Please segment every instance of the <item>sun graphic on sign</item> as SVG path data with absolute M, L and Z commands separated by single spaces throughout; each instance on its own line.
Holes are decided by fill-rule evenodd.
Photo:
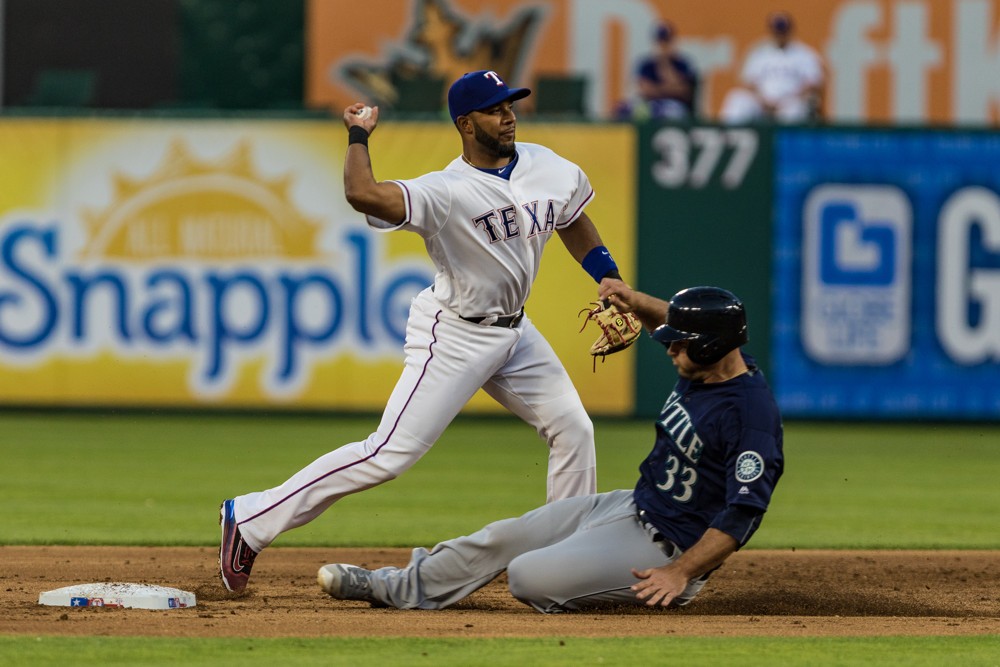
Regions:
M 82 215 L 87 231 L 88 241 L 82 253 L 84 257 L 152 258 L 177 257 L 219 260 L 276 257 L 307 257 L 316 255 L 316 238 L 321 225 L 297 210 L 290 197 L 291 178 L 287 175 L 269 179 L 255 172 L 249 142 L 240 142 L 231 153 L 211 162 L 199 161 L 181 140 L 174 140 L 160 165 L 148 178 L 135 179 L 121 173 L 113 174 L 112 204 L 102 210 L 85 210 Z

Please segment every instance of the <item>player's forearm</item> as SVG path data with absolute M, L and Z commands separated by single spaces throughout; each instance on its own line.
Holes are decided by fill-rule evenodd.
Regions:
M 634 289 L 622 280 L 607 279 L 601 282 L 599 289 L 599 296 L 603 299 L 607 298 L 621 310 L 634 312 L 644 327 L 650 332 L 665 322 L 666 314 L 670 303 Z
M 362 210 L 359 206 L 368 206 L 374 197 L 375 188 L 377 184 L 374 178 L 368 148 L 359 144 L 349 145 L 346 154 L 343 174 L 345 198 L 357 210 Z
M 646 329 L 651 332 L 661 325 L 665 323 L 667 311 L 669 306 L 668 302 L 662 300 L 647 294 L 639 293 L 643 298 L 640 299 L 638 305 L 633 310 Z
M 565 228 L 558 230 L 560 238 L 571 255 L 580 263 L 582 267 L 599 285 L 603 280 L 611 278 L 617 279 L 621 278 L 618 267 L 609 250 L 605 247 L 595 226 L 586 214 L 582 213 L 574 223 Z
M 737 541 L 729 534 L 713 528 L 709 528 L 698 542 L 686 551 L 675 561 L 671 565 L 681 570 L 688 579 L 700 576 L 714 569 L 723 563 L 739 546 Z
M 344 169 L 344 189 L 346 201 L 357 211 L 391 222 L 401 222 L 405 215 L 405 205 L 400 188 L 390 183 L 379 183 L 374 179 L 368 148 L 361 145 L 355 144 L 348 146 Z
M 600 235 L 592 221 L 586 214 L 582 213 L 579 218 L 566 228 L 557 230 L 560 238 L 567 249 L 576 261 L 582 263 L 584 259 L 591 250 L 603 245 Z

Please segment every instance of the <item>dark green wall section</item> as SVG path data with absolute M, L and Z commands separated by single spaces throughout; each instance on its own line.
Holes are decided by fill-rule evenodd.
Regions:
M 766 127 L 681 126 L 652 123 L 638 125 L 638 288 L 665 299 L 686 286 L 714 285 L 731 290 L 744 301 L 749 314 L 750 342 L 744 349 L 756 357 L 764 371 L 768 371 L 770 339 L 772 228 L 772 128 Z M 662 346 L 643 336 L 638 345 L 636 413 L 642 416 L 656 416 L 677 376 Z
M 176 0 L 1 0 L 0 5 L 0 58 L 3 107 L 62 108 L 146 109 L 173 103 L 177 96 L 179 55 Z
M 229 109 L 296 109 L 302 107 L 304 79 L 304 0 L 180 0 L 182 58 L 180 70 L 181 106 Z

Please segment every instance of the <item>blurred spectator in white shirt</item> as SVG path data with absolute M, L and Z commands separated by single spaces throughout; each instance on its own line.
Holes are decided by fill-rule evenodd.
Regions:
M 735 124 L 764 121 L 784 123 L 802 123 L 820 119 L 825 76 L 822 60 L 814 49 L 792 38 L 794 28 L 791 16 L 785 12 L 775 12 L 768 16 L 767 25 L 771 39 L 753 50 L 748 56 L 741 72 L 742 87 L 731 90 L 723 101 L 720 115 L 723 122 Z

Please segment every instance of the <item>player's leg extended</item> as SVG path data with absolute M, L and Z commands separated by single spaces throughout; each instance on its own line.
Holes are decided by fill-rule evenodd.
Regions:
M 526 316 L 520 327 L 521 337 L 510 359 L 484 386 L 484 390 L 502 405 L 534 427 L 549 446 L 547 493 L 549 501 L 596 492 L 596 459 L 593 424 L 572 381 L 550 345 Z
M 278 487 L 237 497 L 234 502 L 236 519 L 246 544 L 258 552 L 283 532 L 311 521 L 340 498 L 393 479 L 411 466 L 430 448 L 450 422 L 490 374 L 506 357 L 515 338 L 511 331 L 496 328 L 477 336 L 481 328 L 444 315 L 419 298 L 414 302 L 407 328 L 406 360 L 403 372 L 392 393 L 377 431 L 364 440 L 345 445 L 316 459 Z
M 415 549 L 410 562 L 406 568 L 382 568 L 371 572 L 370 579 L 372 596 L 389 605 L 404 609 L 440 609 L 460 600 L 488 583 L 505 570 L 514 558 L 533 549 L 539 549 L 568 538 L 593 512 L 600 496 L 592 495 L 566 499 L 544 505 L 519 517 L 494 522 L 473 534 L 442 542 L 429 551 L 422 548 Z
M 670 561 L 636 519 L 631 490 L 620 490 L 597 495 L 599 503 L 585 523 L 569 537 L 544 548 L 524 553 L 513 560 L 508 567 L 509 588 L 515 597 L 543 612 L 569 611 L 612 602 L 640 603 L 629 588 L 637 581 L 631 573 L 631 568 L 642 569 L 661 566 Z

